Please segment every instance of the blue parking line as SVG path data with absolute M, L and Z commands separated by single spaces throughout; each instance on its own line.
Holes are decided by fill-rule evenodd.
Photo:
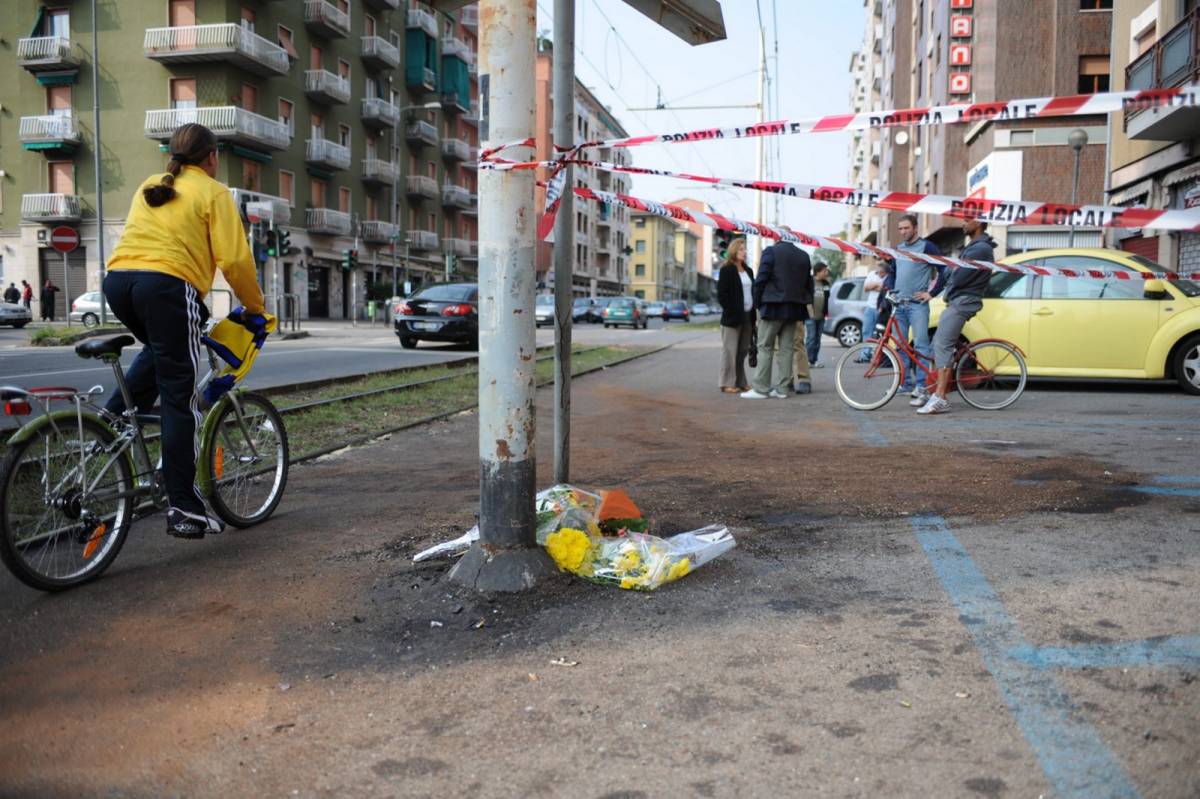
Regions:
M 1067 696 L 1050 673 L 1008 656 L 1009 651 L 1029 646 L 1016 624 L 1007 614 L 999 598 L 940 516 L 922 516 L 911 519 L 915 532 L 942 585 L 959 611 L 960 619 L 973 638 L 981 658 L 1056 792 L 1063 798 L 1134 797 L 1140 796 L 1121 765 L 1090 725 L 1076 714 Z
M 1156 495 L 1195 497 L 1200 497 L 1200 488 L 1187 488 L 1155 486 L 1133 486 L 1132 489 L 1138 492 Z
M 885 448 L 890 446 L 890 442 L 875 423 L 875 422 L 863 414 L 866 412 L 856 412 L 855 418 L 860 436 L 868 446 L 878 448 Z
M 1179 485 L 1200 484 L 1200 475 L 1159 475 L 1151 478 L 1153 482 L 1171 485 Z
M 1091 644 L 1063 647 L 1018 647 L 1007 652 L 1010 656 L 1038 669 L 1061 668 L 1109 668 L 1142 667 L 1160 668 L 1200 666 L 1200 635 L 1186 636 L 1167 636 L 1137 641 Z

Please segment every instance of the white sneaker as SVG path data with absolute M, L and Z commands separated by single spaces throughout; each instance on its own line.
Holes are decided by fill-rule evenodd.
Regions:
M 811 368 L 825 368 L 825 363 L 823 362 L 818 361 L 811 364 Z
M 752 389 L 741 393 L 739 397 L 749 399 L 765 399 L 769 397 L 769 394 L 764 394 Z
M 927 415 L 946 413 L 950 411 L 950 405 L 948 401 L 936 395 L 931 395 L 928 400 L 922 407 L 917 410 L 918 414 Z
M 767 395 L 768 398 L 779 399 L 786 399 L 787 395 L 781 392 L 777 388 L 772 388 Z
M 922 407 L 927 403 L 930 397 L 930 394 L 926 392 L 912 393 L 913 398 L 909 404 L 913 407 Z
M 917 385 L 910 391 L 910 397 L 915 398 L 922 394 L 927 394 L 926 390 L 922 385 Z

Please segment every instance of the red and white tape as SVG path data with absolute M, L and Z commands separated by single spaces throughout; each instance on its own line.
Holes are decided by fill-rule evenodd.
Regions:
M 1137 281 L 1153 279 L 1180 280 L 1200 280 L 1200 272 L 1186 273 L 1145 273 L 1134 270 L 1052 267 L 995 263 L 912 252 L 825 236 L 815 236 L 790 230 L 687 209 L 679 206 L 651 201 L 635 197 L 585 188 L 573 188 L 575 195 L 588 200 L 622 206 L 681 222 L 690 222 L 748 235 L 756 235 L 810 247 L 834 249 L 846 253 L 889 259 L 913 260 L 939 265 L 949 265 L 991 271 L 1033 275 Z
M 885 191 L 865 191 L 851 187 L 721 178 L 595 161 L 570 160 L 575 165 L 622 173 L 668 177 L 708 184 L 755 190 L 816 201 L 905 212 L 947 216 L 964 219 L 976 219 L 998 225 L 1024 225 L 1132 228 L 1200 232 L 1200 206 L 1188 209 L 1162 209 L 1093 205 L 1080 205 L 1021 200 L 1007 200 Z M 481 164 L 482 168 L 496 170 L 530 169 L 542 167 L 554 169 L 567 162 L 554 161 L 538 162 L 497 161 Z

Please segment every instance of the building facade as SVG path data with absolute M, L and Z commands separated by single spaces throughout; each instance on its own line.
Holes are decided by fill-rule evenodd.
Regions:
M 572 272 L 574 296 L 588 297 L 621 295 L 628 293 L 629 210 L 623 207 L 596 203 L 576 197 L 571 244 L 574 256 Z M 553 57 L 553 46 L 549 39 L 539 38 L 536 66 L 535 111 L 536 140 L 535 157 L 540 161 L 554 158 Z M 587 87 L 576 79 L 574 97 L 575 140 L 581 141 L 623 138 L 629 135 L 612 114 Z M 575 166 L 573 170 L 575 187 L 625 194 L 629 193 L 630 179 L 628 175 Z M 542 241 L 537 243 L 536 264 L 539 287 L 545 290 L 554 290 L 553 252 L 555 241 Z M 584 156 L 590 159 L 627 165 L 631 160 L 624 149 L 603 148 L 587 151 Z M 545 189 L 538 185 L 535 198 L 539 221 L 545 204 Z M 539 182 L 548 181 L 549 173 L 539 169 Z
M 695 261 L 698 238 L 686 228 L 669 219 L 652 214 L 636 211 L 630 214 L 632 247 L 630 288 L 633 295 L 651 301 L 662 301 L 688 298 L 689 287 L 694 286 Z
M 309 0 L 286 3 L 241 3 L 234 0 L 131 0 L 118 5 L 120 19 L 100 19 L 100 164 L 104 220 L 99 225 L 95 169 L 96 133 L 92 118 L 92 21 L 85 4 L 49 9 L 32 0 L 17 0 L 0 23 L 13 47 L 2 49 L 5 104 L 21 122 L 1 127 L 0 244 L 6 280 L 66 280 L 64 301 L 98 285 L 100 233 L 106 256 L 119 237 L 134 192 L 142 180 L 164 168 L 166 143 L 177 126 L 196 121 L 212 129 L 221 143 L 218 180 L 230 186 L 237 204 L 267 203 L 275 226 L 289 231 L 291 249 L 274 257 L 255 253 L 269 309 L 297 312 L 303 319 L 361 316 L 368 300 L 391 296 L 396 286 L 476 273 L 475 164 L 478 141 L 476 42 L 477 11 L 473 6 L 450 16 L 398 0 Z M 74 254 L 64 276 L 60 258 L 47 255 L 46 230 L 57 223 L 78 227 L 87 247 Z
M 862 48 L 851 55 L 850 63 L 851 85 L 850 108 L 855 114 L 881 108 L 884 71 L 884 41 L 883 0 L 864 0 L 867 20 Z M 864 190 L 877 191 L 881 188 L 882 134 L 880 130 L 856 130 L 851 133 L 850 158 L 850 186 Z M 875 244 L 879 238 L 882 214 L 872 209 L 853 207 L 849 211 L 848 238 Z M 847 275 L 864 274 L 874 260 L 850 254 L 847 258 Z
M 715 251 L 714 228 L 690 221 L 681 223 L 697 240 L 694 257 L 695 271 L 693 291 L 687 298 L 702 302 L 716 301 L 716 274 L 721 262 L 721 255 Z M 702 213 L 710 213 L 713 209 L 706 203 L 700 200 L 689 198 L 671 200 L 671 204 Z
M 1112 114 L 1112 143 L 1109 154 L 1109 203 L 1178 209 L 1200 206 L 1200 112 L 1195 108 L 1169 108 Z M 1158 88 L 1200 83 L 1200 3 L 1195 0 L 1123 0 L 1114 9 L 1111 43 L 1113 90 Z M 1110 232 L 1110 245 L 1134 252 L 1176 271 L 1200 271 L 1200 233 L 1130 229 Z

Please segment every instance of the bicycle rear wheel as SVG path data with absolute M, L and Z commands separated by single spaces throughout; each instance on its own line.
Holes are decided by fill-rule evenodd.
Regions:
M 213 509 L 222 520 L 235 527 L 246 527 L 266 520 L 273 512 L 281 499 L 287 480 L 289 465 L 289 448 L 285 429 L 279 412 L 266 397 L 250 392 L 239 392 L 220 404 L 217 417 L 208 434 L 211 438 L 201 450 L 209 454 L 201 467 L 207 470 L 211 492 L 210 501 Z
M 958 393 L 970 405 L 983 410 L 998 410 L 1009 406 L 1019 398 L 1027 382 L 1026 364 L 1019 351 L 1007 342 L 984 341 L 969 345 L 958 360 L 955 370 L 955 380 Z
M 47 424 L 11 451 L 0 472 L 0 558 L 14 575 L 29 586 L 46 591 L 63 590 L 95 579 L 113 562 L 124 541 L 133 517 L 134 471 L 125 453 L 113 458 L 107 451 L 115 436 L 98 421 L 84 416 L 81 427 L 75 418 L 61 419 L 57 425 Z
M 842 400 L 857 410 L 874 410 L 886 404 L 896 393 L 900 384 L 901 372 L 899 361 L 891 348 L 877 342 L 864 342 L 849 348 L 839 361 L 835 377 L 836 390 Z M 867 353 L 872 350 L 873 354 L 867 357 Z

